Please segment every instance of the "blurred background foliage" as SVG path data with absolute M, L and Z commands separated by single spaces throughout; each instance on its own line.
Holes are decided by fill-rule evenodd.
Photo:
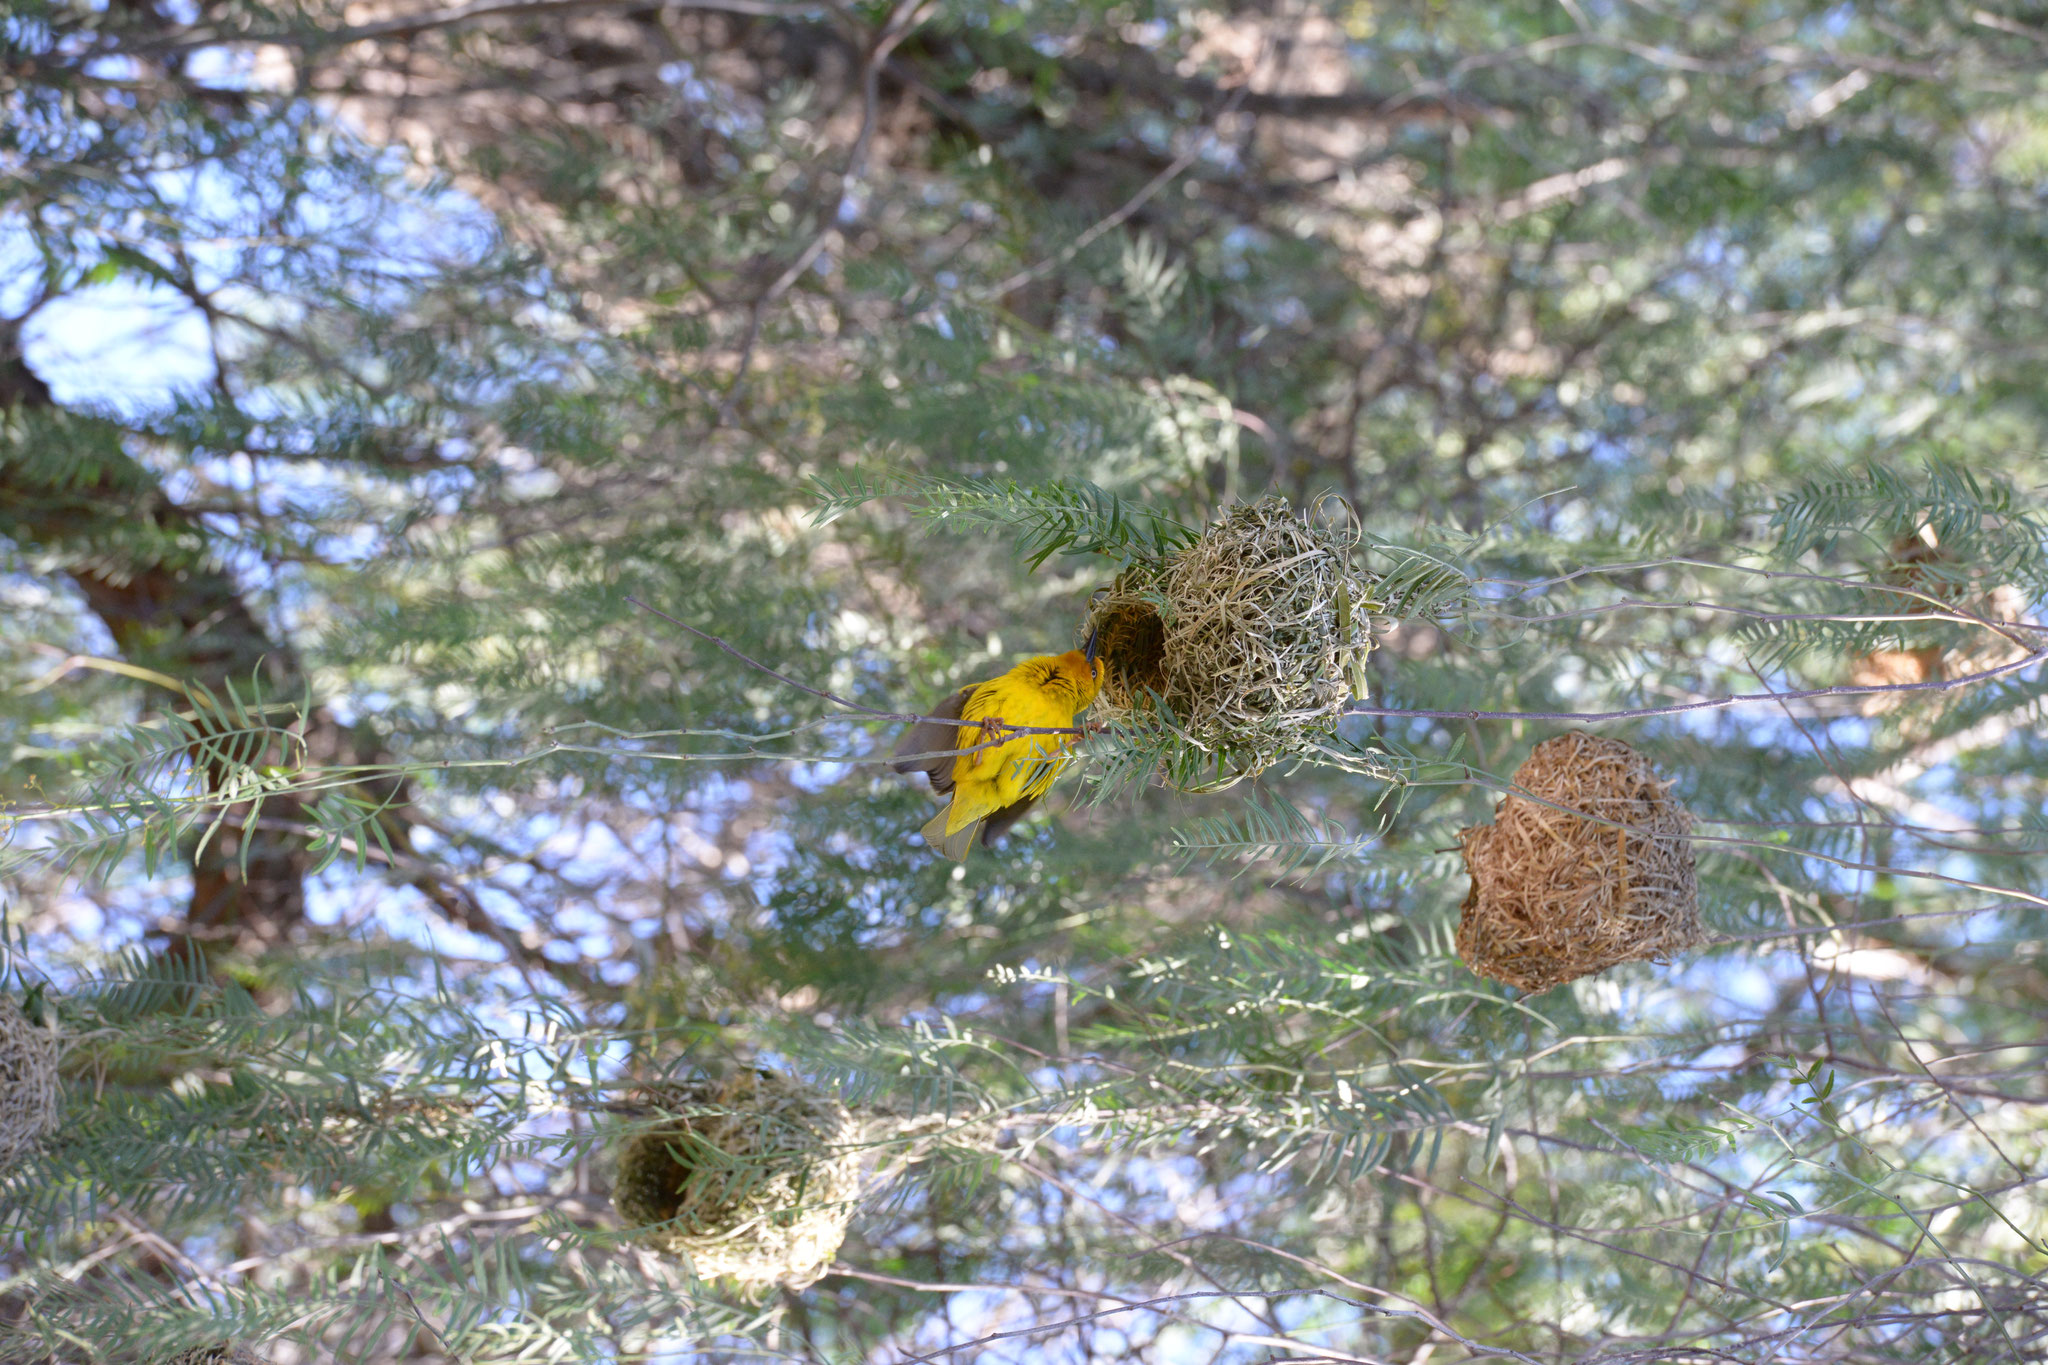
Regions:
M 69 1031 L 64 1128 L 5 1185 L 4 1358 L 127 1362 L 234 1335 L 277 1360 L 2025 1361 L 2044 1350 L 2042 720 L 2044 351 L 2048 351 L 2048 8 L 1908 3 L 1064 3 L 550 0 L 464 5 L 15 0 L 0 22 L 0 862 L 17 991 L 42 983 Z M 1067 649 L 1114 557 L 1037 551 L 1029 517 L 948 515 L 934 480 L 1095 487 L 1191 526 L 1266 493 L 1354 504 L 1376 573 L 1437 575 L 1387 614 L 1350 741 L 1385 755 L 1388 779 L 1303 768 L 1205 798 L 1069 784 L 1000 850 L 953 869 L 914 840 L 927 800 L 876 762 L 892 735 L 630 605 L 644 601 L 813 686 L 879 711 L 912 711 L 1024 654 Z M 607 1103 L 663 1068 L 786 1065 L 867 1104 L 959 1117 L 961 1129 L 863 1207 L 832 1276 L 751 1304 L 621 1243 L 604 1192 Z M 1961 680 L 1955 687 L 1745 704 L 1598 725 L 1645 750 L 1697 816 L 1708 951 L 1523 998 L 1467 973 L 1448 946 L 1466 884 L 1454 847 L 1559 718 L 1742 694 Z

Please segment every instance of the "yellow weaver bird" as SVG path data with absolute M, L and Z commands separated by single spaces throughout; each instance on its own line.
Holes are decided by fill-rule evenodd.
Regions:
M 1071 744 L 1071 735 L 1024 734 L 970 753 L 947 753 L 975 748 L 994 736 L 993 725 L 1052 728 L 1072 726 L 1075 715 L 1097 696 L 1105 666 L 1095 658 L 1096 640 L 1092 635 L 1085 650 L 1028 658 L 1000 676 L 963 687 L 933 708 L 928 719 L 911 726 L 895 747 L 893 767 L 900 772 L 925 771 L 936 791 L 952 799 L 921 831 L 928 845 L 948 859 L 964 861 L 978 833 L 985 848 L 1014 825 L 1050 787 L 1067 761 L 1061 752 Z

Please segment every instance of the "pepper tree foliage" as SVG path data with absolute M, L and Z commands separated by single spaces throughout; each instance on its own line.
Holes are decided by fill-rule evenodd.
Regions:
M 14 7 L 0 23 L 0 408 L 5 878 L 12 980 L 68 1036 L 62 1125 L 5 1177 L 6 1358 L 129 1362 L 230 1336 L 284 1359 L 1602 1360 L 2026 1360 L 2048 1332 L 2039 1160 L 2042 877 L 2040 386 L 2048 16 L 2024 7 L 1806 4 L 1193 7 L 1041 3 L 292 7 L 202 3 Z M 909 712 L 1020 654 L 1063 648 L 1119 557 L 1255 496 L 1349 498 L 1387 606 L 1348 765 L 1298 768 L 1199 799 L 1145 785 L 1139 739 L 1094 737 L 1060 807 L 956 871 L 914 842 L 926 800 L 879 766 L 890 726 L 778 680 L 740 655 L 872 711 Z M 945 1120 L 865 1203 L 825 1280 L 751 1303 L 637 1249 L 608 1206 L 605 1155 L 647 1079 L 752 1063 L 788 1067 L 872 1110 Z M 1483 820 L 1532 744 L 1581 722 L 1643 748 L 1694 812 L 1710 949 L 1520 999 L 1456 961 L 1457 828 Z M 153 311 L 172 331 L 95 361 L 110 331 Z M 1923 687 L 1812 695 L 1863 676 Z

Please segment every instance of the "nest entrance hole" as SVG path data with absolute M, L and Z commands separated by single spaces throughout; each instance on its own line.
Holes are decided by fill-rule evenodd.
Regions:
M 1148 695 L 1164 695 L 1167 691 L 1165 623 L 1156 608 L 1143 602 L 1123 601 L 1113 604 L 1095 620 L 1099 656 L 1105 664 L 1105 684 L 1115 688 L 1124 707 L 1135 707 Z
M 686 1256 L 701 1277 L 730 1279 L 747 1292 L 778 1284 L 801 1288 L 823 1275 L 842 1240 L 862 1188 L 857 1122 L 836 1098 L 794 1077 L 752 1071 L 738 1073 L 724 1081 L 705 1080 L 649 1086 L 648 1097 L 672 1116 L 628 1137 L 619 1150 L 612 1197 L 619 1215 L 642 1243 L 656 1250 Z
M 659 1220 L 691 1233 L 720 1233 L 732 1227 L 737 1212 L 761 1182 L 773 1175 L 777 1159 L 729 1155 L 683 1119 L 668 1129 L 650 1136 L 645 1160 L 651 1213 L 660 1214 Z M 771 1226 L 789 1227 L 798 1216 L 794 1209 L 781 1209 L 764 1215 Z M 785 1155 L 781 1160 L 794 1166 L 798 1197 L 802 1195 L 808 1171 Z M 760 1144 L 770 1150 L 786 1145 L 770 1139 Z

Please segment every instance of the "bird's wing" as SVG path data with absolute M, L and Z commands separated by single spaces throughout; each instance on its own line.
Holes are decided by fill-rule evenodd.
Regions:
M 1044 794 L 1067 765 L 1067 758 L 1063 755 L 1056 754 L 1049 756 L 1039 756 L 1020 764 L 1017 773 L 1020 795 L 1034 799 Z M 1039 754 L 1045 753 L 1041 747 Z
M 945 752 L 971 747 L 963 741 L 963 728 L 941 722 L 960 718 L 967 701 L 979 684 L 970 684 L 939 702 L 928 714 L 935 719 L 916 722 L 902 736 L 894 748 L 892 767 L 900 773 L 926 772 L 934 789 L 942 795 L 952 792 L 955 755 Z
M 1038 796 L 1028 796 L 992 812 L 983 820 L 981 827 L 981 841 L 984 847 L 992 847 L 995 841 L 1004 835 L 1035 806 Z
M 1063 755 L 1034 760 L 1023 764 L 1018 771 L 1020 795 L 1018 799 L 991 812 L 986 817 L 982 836 L 984 846 L 992 846 L 994 840 L 1006 834 L 1011 827 L 1025 816 L 1048 790 L 1068 762 Z

